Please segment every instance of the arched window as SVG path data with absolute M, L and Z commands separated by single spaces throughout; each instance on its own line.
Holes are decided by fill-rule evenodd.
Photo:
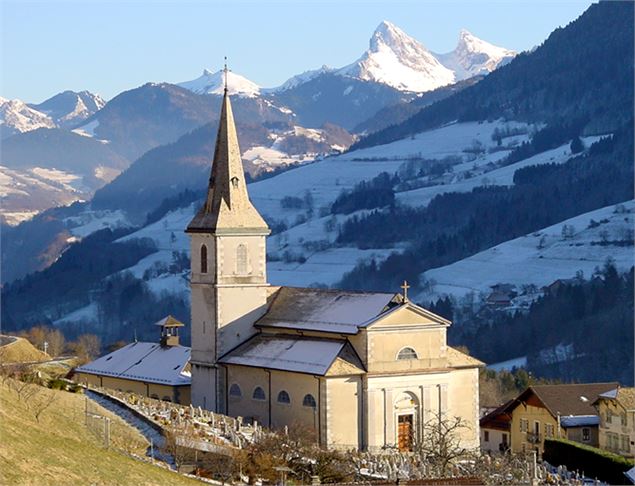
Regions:
M 242 394 L 241 390 L 238 384 L 232 384 L 229 390 L 229 396 L 233 398 L 241 398 Z
M 290 404 L 290 397 L 288 393 L 285 391 L 283 390 L 279 392 L 277 399 L 278 403 L 286 404 Z
M 404 347 L 404 348 L 400 350 L 397 356 L 397 360 L 409 360 L 418 359 L 417 353 L 416 352 L 413 348 L 409 347 Z
M 236 265 L 237 274 L 244 275 L 248 273 L 248 257 L 247 248 L 244 244 L 240 244 L 237 248 Z
M 315 408 L 316 406 L 316 401 L 314 397 L 310 394 L 308 394 L 304 396 L 303 402 L 303 406 L 308 407 Z
M 201 273 L 207 273 L 208 269 L 207 260 L 207 248 L 206 244 L 201 246 L 200 257 L 200 262 L 201 270 L 200 268 Z
M 252 396 L 253 400 L 265 400 L 266 398 L 264 390 L 261 387 L 257 386 L 254 390 Z

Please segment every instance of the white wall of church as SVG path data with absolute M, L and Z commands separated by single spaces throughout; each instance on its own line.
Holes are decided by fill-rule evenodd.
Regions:
M 363 394 L 361 375 L 340 377 L 327 377 L 326 382 L 326 402 L 323 406 L 326 417 L 326 445 L 330 447 L 347 448 L 345 449 L 358 448 L 362 445 L 361 431 L 363 427 L 361 406 Z
M 229 390 L 232 385 L 237 385 L 241 393 L 240 397 L 228 395 L 228 415 L 234 416 L 238 416 L 257 421 L 261 424 L 268 427 L 270 425 L 269 420 L 269 378 L 268 373 L 265 369 L 234 366 L 227 366 L 227 389 Z M 264 393 L 264 399 L 254 398 L 254 392 L 256 387 L 260 387 Z
M 367 377 L 367 403 L 365 412 L 367 417 L 367 444 L 370 449 L 379 449 L 385 445 L 397 446 L 397 430 L 398 414 L 409 413 L 413 415 L 416 440 L 421 440 L 421 432 L 425 423 L 438 418 L 439 414 L 448 418 L 458 416 L 464 419 L 468 428 L 461 430 L 461 436 L 466 447 L 478 447 L 479 442 L 478 421 L 478 368 L 472 368 L 439 373 L 424 373 L 420 374 L 371 376 Z M 412 397 L 412 406 L 410 411 L 403 409 L 403 400 L 406 395 Z
M 216 403 L 217 397 L 216 390 L 215 368 L 192 364 L 191 399 L 192 405 L 196 407 L 200 406 L 205 409 L 216 411 Z
M 417 329 L 400 328 L 396 329 L 386 328 L 376 330 L 371 328 L 367 332 L 368 363 L 367 368 L 369 372 L 410 372 L 424 369 L 445 367 L 447 350 L 445 336 L 445 327 L 435 326 L 421 326 Z M 418 359 L 398 359 L 398 353 L 405 348 L 411 348 L 416 352 Z
M 262 235 L 227 235 L 217 237 L 218 243 L 218 266 L 217 270 L 218 274 L 218 283 L 262 283 L 266 282 L 266 248 L 265 237 Z
M 301 426 L 310 431 L 317 431 L 320 425 L 319 411 L 321 395 L 319 388 L 319 378 L 312 375 L 272 370 L 271 372 L 261 368 L 228 365 L 227 370 L 227 387 L 228 391 L 234 383 L 241 389 L 241 397 L 228 395 L 228 414 L 234 416 L 240 416 L 257 420 L 263 425 L 278 429 L 285 427 Z M 253 399 L 255 387 L 261 387 L 265 394 L 265 400 Z M 316 403 L 316 408 L 304 404 L 304 397 L 310 394 Z M 282 403 L 278 400 L 280 392 L 286 392 L 290 398 L 289 403 Z
M 255 334 L 256 330 L 253 325 L 266 311 L 267 286 L 249 286 L 238 285 L 226 287 L 217 287 L 218 298 L 217 313 L 219 320 L 217 338 L 217 352 L 219 358 Z

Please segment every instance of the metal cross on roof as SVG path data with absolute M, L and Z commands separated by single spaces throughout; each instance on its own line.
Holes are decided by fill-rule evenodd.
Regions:
M 404 301 L 408 302 L 408 296 L 407 294 L 410 287 L 410 286 L 405 279 L 403 283 L 403 285 L 399 287 L 402 289 L 403 289 L 403 293 Z

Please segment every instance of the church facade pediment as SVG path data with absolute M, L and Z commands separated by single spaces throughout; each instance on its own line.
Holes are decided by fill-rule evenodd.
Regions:
M 384 313 L 362 326 L 367 329 L 375 331 L 382 330 L 388 330 L 400 328 L 419 327 L 423 326 L 427 328 L 436 327 L 447 327 L 452 323 L 442 317 L 435 314 L 412 303 L 407 302 Z

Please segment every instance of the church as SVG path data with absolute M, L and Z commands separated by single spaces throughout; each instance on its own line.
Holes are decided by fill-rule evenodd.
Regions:
M 450 322 L 409 301 L 405 282 L 401 293 L 379 293 L 271 286 L 266 279 L 266 239 L 271 230 L 249 199 L 230 99 L 225 88 L 206 201 L 186 228 L 191 244 L 191 404 L 232 416 L 240 416 L 271 428 L 299 425 L 310 429 L 321 446 L 376 451 L 392 447 L 411 451 L 423 438 L 424 424 L 442 417 L 461 417 L 468 426 L 460 432 L 465 447 L 479 447 L 478 372 L 483 363 L 446 345 L 446 333 Z

